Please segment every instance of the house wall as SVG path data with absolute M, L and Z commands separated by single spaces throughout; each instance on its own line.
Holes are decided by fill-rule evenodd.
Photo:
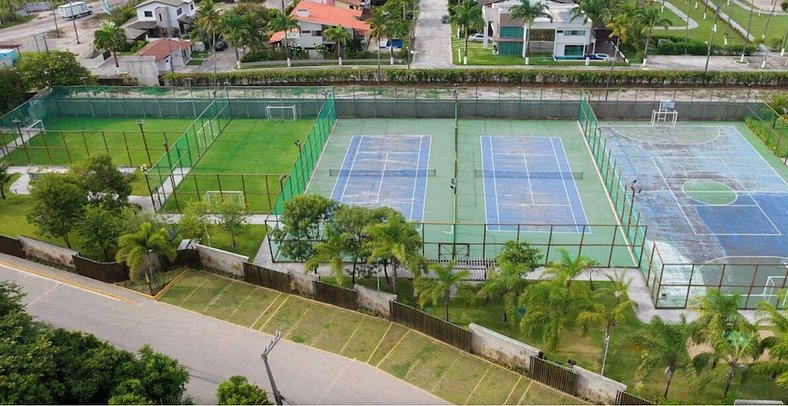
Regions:
M 579 28 L 568 26 L 560 26 L 556 31 L 554 49 L 554 57 L 562 57 L 566 56 L 565 49 L 567 45 L 575 45 L 587 47 L 591 39 L 591 28 Z M 591 49 L 584 49 L 583 55 L 589 53 Z M 577 34 L 582 32 L 582 35 L 567 35 L 570 33 Z
M 192 17 L 196 14 L 196 8 L 191 8 L 195 4 L 192 2 L 182 4 L 178 7 L 175 7 L 155 2 L 136 7 L 138 21 L 156 21 L 158 26 L 165 28 L 169 27 L 167 19 L 169 19 L 169 26 L 174 29 L 178 29 L 179 25 L 177 10 L 179 7 L 183 10 L 181 15 Z M 145 11 L 152 13 L 150 17 L 145 16 Z M 159 19 L 159 15 L 161 15 L 162 19 Z
M 300 22 L 301 35 L 291 39 L 291 41 L 306 49 L 314 49 L 318 45 L 324 42 L 322 35 L 323 27 L 322 25 L 308 22 Z M 315 36 L 313 31 L 320 31 L 320 35 Z

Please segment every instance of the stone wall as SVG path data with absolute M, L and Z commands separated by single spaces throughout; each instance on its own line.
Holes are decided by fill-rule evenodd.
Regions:
M 476 324 L 471 323 L 468 328 L 472 335 L 472 340 L 471 347 L 473 353 L 489 359 L 495 362 L 510 366 L 511 367 L 527 370 L 530 364 L 530 356 L 537 356 L 541 350 Z
M 610 404 L 614 403 L 618 391 L 626 392 L 628 386 L 626 385 L 575 365 L 572 369 L 578 374 L 577 387 L 577 395 L 585 398 L 595 403 Z
M 289 276 L 290 274 L 292 284 L 294 289 L 302 294 L 314 296 L 314 286 L 313 281 L 319 280 L 319 276 L 311 273 L 307 274 L 297 271 L 289 271 Z
M 74 269 L 73 255 L 78 255 L 78 251 L 62 247 L 23 236 L 19 236 L 18 238 L 22 245 L 23 250 L 26 256 L 34 258 L 46 262 L 56 264 Z
M 233 274 L 241 277 L 244 275 L 243 270 L 243 263 L 249 261 L 249 257 L 237 254 L 202 245 L 198 244 L 196 246 L 201 263 L 205 267 Z
M 390 317 L 390 310 L 389 301 L 396 301 L 398 295 L 375 290 L 356 284 L 354 288 L 357 292 L 357 299 L 359 306 L 373 311 L 386 317 L 386 318 Z

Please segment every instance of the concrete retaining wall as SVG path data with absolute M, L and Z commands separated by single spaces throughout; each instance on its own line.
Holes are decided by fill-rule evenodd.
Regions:
M 626 392 L 628 386 L 626 385 L 575 365 L 572 369 L 578 374 L 577 387 L 577 395 L 585 398 L 595 403 L 610 404 L 614 403 L 618 391 Z
M 205 267 L 218 270 L 242 277 L 244 275 L 243 270 L 243 263 L 249 261 L 249 257 L 237 254 L 202 245 L 198 244 L 196 246 L 201 263 Z
M 390 317 L 390 310 L 389 301 L 396 301 L 398 295 L 375 290 L 356 284 L 354 288 L 357 292 L 357 299 L 359 306 L 373 311 L 386 317 Z
M 74 268 L 73 256 L 78 255 L 78 251 L 62 247 L 23 236 L 19 236 L 18 238 L 22 245 L 23 250 L 26 256 L 35 258 L 39 260 L 64 266 Z
M 311 273 L 309 274 L 304 274 L 303 272 L 293 271 L 289 271 L 292 283 L 294 289 L 302 294 L 306 294 L 312 296 L 315 294 L 314 290 L 314 286 L 313 282 L 319 280 L 319 276 Z
M 468 328 L 472 335 L 471 349 L 473 353 L 508 366 L 527 370 L 530 364 L 530 356 L 537 356 L 541 350 L 476 324 L 471 323 Z

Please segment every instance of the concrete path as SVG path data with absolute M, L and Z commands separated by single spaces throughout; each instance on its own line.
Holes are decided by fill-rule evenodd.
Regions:
M 671 3 L 667 1 L 663 3 L 665 7 L 672 11 L 676 15 L 687 23 L 687 25 L 681 26 L 672 26 L 667 28 L 667 30 L 680 30 L 693 29 L 698 28 L 699 24 L 685 13 Z M 654 29 L 665 30 L 665 27 L 656 27 Z
M 411 66 L 415 68 L 445 68 L 452 67 L 451 32 L 450 25 L 441 23 L 441 17 L 448 14 L 448 0 L 431 0 L 419 2 L 419 14 L 414 29 L 416 53 Z
M 270 392 L 270 386 L 259 355 L 271 336 L 149 299 L 130 291 L 38 264 L 0 254 L 0 279 L 18 283 L 28 295 L 24 299 L 30 314 L 55 326 L 92 333 L 120 348 L 135 351 L 145 344 L 151 344 L 154 349 L 176 358 L 189 369 L 191 377 L 186 391 L 197 404 L 214 404 L 216 387 L 220 381 L 237 374 L 243 375 Z M 367 364 L 281 339 L 269 358 L 277 385 L 289 404 L 440 404 L 442 400 Z

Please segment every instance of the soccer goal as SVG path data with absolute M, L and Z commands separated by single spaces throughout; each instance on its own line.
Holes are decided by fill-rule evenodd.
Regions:
M 210 142 L 215 138 L 213 131 L 212 120 L 208 120 L 203 123 L 199 128 L 196 128 L 196 132 L 195 136 L 197 141 L 198 147 L 204 150 Z
M 298 118 L 298 114 L 297 110 L 296 105 L 267 105 L 266 108 L 266 113 L 267 119 L 272 120 L 277 120 L 282 121 L 287 120 L 294 121 Z
M 235 202 L 245 207 L 245 202 L 244 193 L 241 191 L 206 191 L 204 197 L 205 202 L 210 206 L 214 205 L 226 200 Z
M 661 100 L 659 104 L 659 110 L 652 110 L 651 123 L 652 127 L 659 124 L 670 124 L 671 126 L 675 126 L 678 118 L 678 113 L 675 109 L 675 102 L 671 100 Z

